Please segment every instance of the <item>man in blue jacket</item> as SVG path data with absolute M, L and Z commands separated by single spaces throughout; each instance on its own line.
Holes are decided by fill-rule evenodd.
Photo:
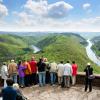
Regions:
M 16 100 L 17 92 L 17 91 L 13 89 L 12 84 L 13 86 L 13 80 L 9 79 L 6 80 L 8 81 L 6 81 L 8 86 L 7 87 L 2 89 L 2 94 L 3 100 Z

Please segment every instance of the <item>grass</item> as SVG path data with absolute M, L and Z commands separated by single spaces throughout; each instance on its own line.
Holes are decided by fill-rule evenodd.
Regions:
M 43 51 L 35 56 L 39 58 L 41 56 L 47 57 L 50 62 L 55 61 L 58 63 L 62 60 L 63 60 L 65 64 L 67 60 L 71 61 L 69 62 L 76 61 L 76 63 L 77 63 L 79 67 L 78 70 L 82 72 L 86 66 L 87 62 L 91 62 L 93 66 L 95 74 L 96 73 L 100 73 L 100 67 L 98 67 L 90 61 L 86 54 L 86 51 L 83 45 L 81 44 L 80 44 L 79 40 L 76 36 L 70 35 L 72 36 L 63 35 L 58 36 L 60 35 L 56 36 L 51 36 L 50 38 L 50 36 L 47 38 L 39 42 L 38 44 L 42 49 L 43 47 Z
M 36 56 L 36 60 L 37 60 L 42 56 L 47 57 L 49 61 L 49 62 L 56 61 L 58 63 L 63 60 L 65 64 L 68 59 L 70 62 L 75 61 L 78 65 L 78 71 L 80 71 L 82 72 L 86 66 L 87 62 L 91 62 L 95 73 L 99 73 L 100 75 L 100 67 L 96 66 L 94 63 L 89 60 L 86 54 L 86 51 L 83 44 L 87 45 L 86 44 L 86 41 L 82 38 L 79 36 L 71 34 L 54 34 L 50 35 L 50 34 L 46 36 L 39 38 L 39 41 L 37 37 L 22 37 L 13 35 L 9 35 L 5 34 L 7 35 L 0 35 L 0 60 L 2 63 L 2 57 L 4 58 L 3 61 L 8 57 L 9 59 L 10 55 L 12 57 L 16 57 L 16 60 L 23 59 L 31 60 L 30 59 L 32 55 L 34 55 Z M 42 51 L 36 54 L 33 54 L 33 51 L 30 51 L 26 53 L 27 52 L 23 51 L 23 48 L 27 48 L 29 44 L 30 45 L 31 45 L 34 44 L 41 48 L 42 50 Z

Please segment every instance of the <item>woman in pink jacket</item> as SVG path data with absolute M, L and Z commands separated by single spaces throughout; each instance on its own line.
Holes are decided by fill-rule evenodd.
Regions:
M 77 64 L 76 64 L 74 60 L 72 63 L 72 85 L 75 85 L 76 81 L 77 70 L 78 68 Z

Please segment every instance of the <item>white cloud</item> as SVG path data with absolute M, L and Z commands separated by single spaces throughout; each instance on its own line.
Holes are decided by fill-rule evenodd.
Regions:
M 25 9 L 29 10 L 30 13 L 30 10 L 33 14 L 42 15 L 47 13 L 47 1 L 39 0 L 41 1 L 37 2 L 32 0 L 28 0 L 24 6 Z
M 74 8 L 74 7 L 67 3 L 63 1 L 60 1 L 52 4 L 48 4 L 47 0 L 27 0 L 26 4 L 23 7 L 23 11 L 19 12 L 14 12 L 15 18 L 15 22 L 10 28 L 9 22 L 8 24 L 6 23 L 2 20 L 0 22 L 0 30 L 4 30 L 4 29 L 12 31 L 100 31 L 99 27 L 100 25 L 100 17 L 91 18 L 79 20 L 75 21 L 71 19 L 71 21 L 69 20 L 64 20 L 63 18 L 67 19 L 67 17 L 66 17 L 70 12 L 70 10 Z M 2 17 L 8 15 L 8 11 L 6 7 L 2 4 L 0 4 L 1 8 L 0 9 L 0 17 L 2 14 Z M 89 10 L 90 10 L 91 5 L 89 4 L 84 4 L 83 7 L 86 11 Z
M 95 32 L 96 31 L 100 31 L 99 27 L 100 25 L 100 17 L 91 18 L 85 19 L 74 21 L 70 21 L 68 20 L 62 21 L 49 18 L 45 18 L 47 19 L 43 18 L 42 19 L 40 18 L 33 18 L 33 16 L 28 15 L 24 12 L 19 14 L 22 19 L 19 21 L 18 21 L 16 30 L 29 31 L 70 31 L 79 32 L 80 30 L 80 32 L 84 31 L 82 32 L 86 31 L 84 32 L 89 31 L 87 32 L 91 31 Z M 21 26 L 21 30 L 20 28 Z M 15 29 L 14 27 L 13 29 Z
M 65 1 L 60 1 L 52 4 L 48 4 L 47 0 L 38 0 L 37 2 L 32 0 L 28 0 L 24 6 L 25 9 L 29 11 L 27 12 L 30 12 L 37 15 L 45 17 L 58 18 L 62 18 L 67 16 L 65 15 L 67 15 L 69 10 L 73 9 L 73 5 L 72 7 L 70 4 L 63 2 Z
M 0 17 L 3 17 L 8 15 L 8 10 L 5 5 L 1 4 L 0 5 Z
M 90 5 L 92 4 L 87 3 L 83 4 L 83 9 L 87 10 L 88 9 L 92 6 Z
M 61 2 L 57 2 L 52 4 L 48 4 L 47 1 L 48 0 L 37 0 L 39 1 L 33 0 L 35 1 L 31 0 L 28 0 L 24 6 L 23 5 L 24 10 L 21 12 L 20 13 L 16 12 L 16 14 L 14 11 L 15 16 L 18 16 L 18 18 L 16 22 L 17 25 L 20 26 L 42 26 L 40 25 L 45 26 L 49 26 L 49 27 L 53 26 L 57 23 L 59 23 L 60 25 L 59 19 L 56 21 L 55 22 L 55 18 L 62 18 L 66 17 L 66 14 L 67 16 L 69 10 L 73 9 L 73 7 L 69 4 L 62 1 Z
M 48 16 L 52 17 L 53 18 L 62 18 L 67 16 L 65 15 L 67 15 L 69 10 L 73 9 L 73 5 L 72 7 L 70 4 L 63 2 L 65 1 L 59 1 L 61 2 L 57 2 L 53 4 L 50 4 L 48 7 Z

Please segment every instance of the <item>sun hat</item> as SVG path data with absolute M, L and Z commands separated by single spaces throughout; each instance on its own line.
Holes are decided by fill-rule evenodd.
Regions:
M 12 59 L 11 62 L 14 62 L 14 59 Z
M 14 83 L 13 86 L 14 89 L 19 89 L 19 87 L 18 83 Z
M 90 66 L 91 65 L 89 62 L 86 64 Z

